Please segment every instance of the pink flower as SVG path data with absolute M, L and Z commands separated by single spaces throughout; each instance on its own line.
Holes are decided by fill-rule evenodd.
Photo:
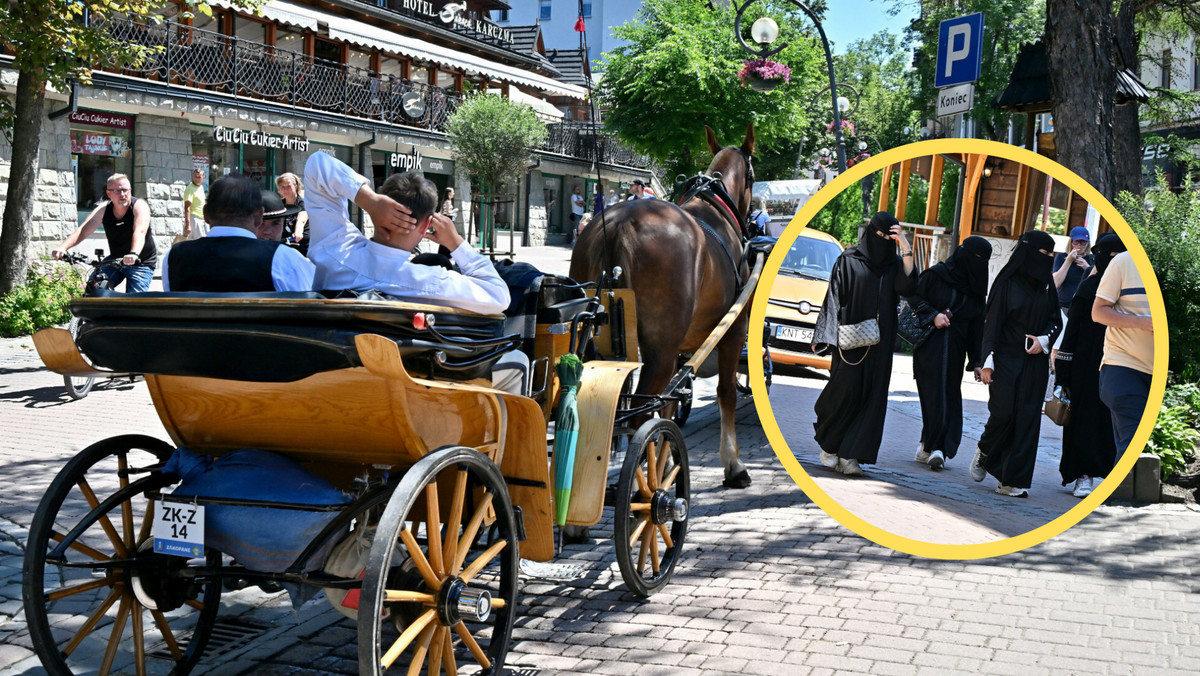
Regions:
M 737 75 L 744 83 L 748 76 L 753 76 L 767 80 L 777 80 L 781 79 L 790 83 L 791 68 L 784 64 L 767 59 L 755 59 L 753 60 L 745 60 Z

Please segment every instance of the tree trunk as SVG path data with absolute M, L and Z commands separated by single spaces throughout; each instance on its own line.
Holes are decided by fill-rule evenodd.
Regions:
M 8 190 L 3 216 L 3 225 L 0 231 L 0 295 L 6 294 L 16 286 L 24 283 L 29 261 L 29 253 L 32 230 L 32 220 L 41 132 L 44 120 L 45 85 L 39 73 L 21 71 L 17 80 L 11 164 Z
M 1126 191 L 1139 195 L 1143 193 L 1141 128 L 1139 121 L 1138 104 L 1136 100 L 1130 103 L 1116 107 L 1114 121 L 1114 171 L 1114 192 Z M 1137 41 L 1133 2 L 1121 2 L 1116 16 L 1115 31 L 1115 44 L 1118 56 L 1118 67 L 1127 68 L 1136 73 L 1138 69 Z
M 1115 75 L 1113 60 L 1113 19 L 1109 0 L 1047 0 L 1046 41 L 1054 115 L 1056 156 L 1057 161 L 1078 174 L 1110 200 L 1115 196 L 1114 137 Z

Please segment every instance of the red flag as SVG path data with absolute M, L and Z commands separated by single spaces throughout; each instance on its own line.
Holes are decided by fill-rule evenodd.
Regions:
M 582 33 L 586 32 L 584 19 L 581 15 L 575 24 L 574 28 L 575 32 L 578 32 Z

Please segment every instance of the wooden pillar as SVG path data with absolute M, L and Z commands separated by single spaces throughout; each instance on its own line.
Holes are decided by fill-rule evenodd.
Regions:
M 971 235 L 976 213 L 976 205 L 979 188 L 981 184 L 984 166 L 988 156 L 980 154 L 969 154 L 965 156 L 966 162 L 966 167 L 963 178 L 964 182 L 963 201 L 959 226 L 959 235 L 958 244 Z
M 908 196 L 911 174 L 911 169 L 912 159 L 907 159 L 901 162 L 899 180 L 896 201 L 896 208 L 893 214 L 898 220 L 903 221 L 907 205 Z
M 928 197 L 924 219 L 924 224 L 933 226 L 937 224 L 943 178 L 944 164 L 944 158 L 940 155 L 935 155 L 932 159 Z
M 893 170 L 892 165 L 888 165 L 883 170 L 881 178 L 881 185 L 877 211 L 889 211 L 890 193 L 890 183 Z
M 1013 215 L 1010 225 L 1010 232 L 1014 237 L 1023 234 L 1025 225 L 1030 222 L 1031 183 L 1032 168 L 1024 164 L 1018 164 L 1018 170 L 1016 192 L 1014 203 Z

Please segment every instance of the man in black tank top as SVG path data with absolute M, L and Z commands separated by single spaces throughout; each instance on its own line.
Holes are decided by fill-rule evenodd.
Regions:
M 103 225 L 109 249 L 109 257 L 99 271 L 107 275 L 113 289 L 124 279 L 127 292 L 146 291 L 151 283 L 157 261 L 157 251 L 149 229 L 150 211 L 146 202 L 133 197 L 129 178 L 122 174 L 112 174 L 107 181 L 106 194 L 109 201 L 98 205 L 81 226 L 71 233 L 63 243 L 51 253 L 58 260 L 70 249 L 89 237 L 97 228 Z
M 210 227 L 207 237 L 177 243 L 164 259 L 162 269 L 164 291 L 236 292 L 312 291 L 315 266 L 298 252 L 276 241 L 259 240 L 255 234 L 262 225 L 264 213 L 263 192 L 256 182 L 244 176 L 237 175 L 220 179 L 212 184 L 204 210 L 204 216 Z

